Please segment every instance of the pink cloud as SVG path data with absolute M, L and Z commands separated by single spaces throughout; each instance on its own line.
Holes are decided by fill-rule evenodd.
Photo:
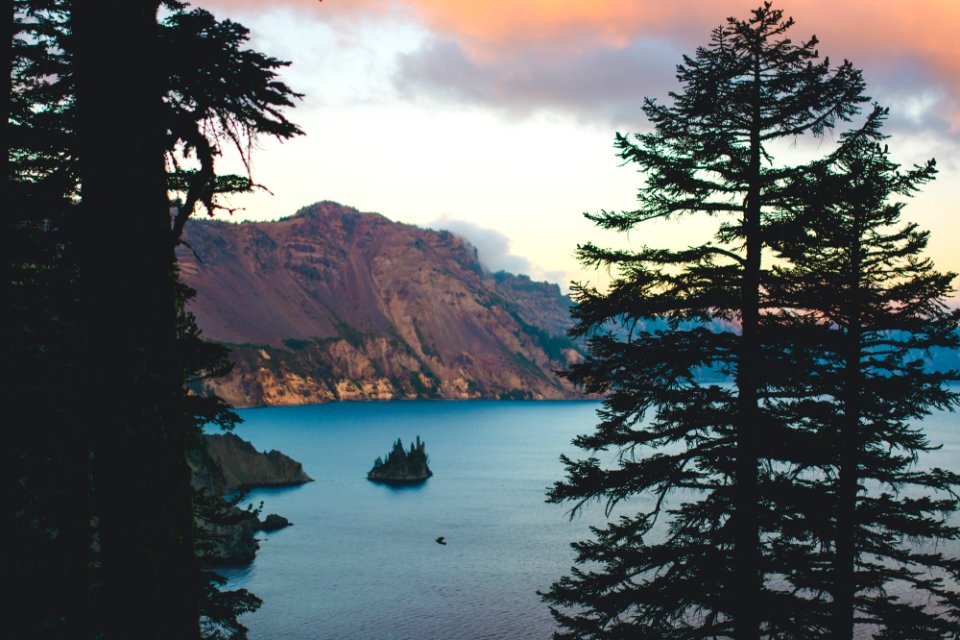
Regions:
M 407 7 L 429 28 L 441 34 L 463 40 L 470 48 L 513 47 L 540 43 L 569 48 L 592 42 L 624 44 L 639 36 L 701 33 L 722 22 L 727 16 L 744 17 L 760 3 L 755 0 L 678 0 L 668 3 L 661 0 L 592 0 L 588 2 L 561 2 L 556 0 L 329 0 L 206 0 L 205 6 L 265 11 L 284 5 L 315 11 L 317 15 L 386 14 L 400 7 Z M 792 0 L 774 4 L 797 19 L 801 31 L 828 34 L 859 50 L 906 51 L 925 54 L 954 68 L 960 61 L 960 51 L 955 33 L 960 21 L 960 4 L 953 0 L 842 0 Z
M 557 0 L 322 0 L 207 0 L 205 7 L 265 11 L 283 5 L 311 12 L 319 18 L 405 15 L 424 25 L 440 40 L 452 43 L 477 67 L 495 67 L 532 52 L 541 57 L 554 52 L 562 58 L 603 49 L 626 48 L 639 39 L 655 38 L 673 41 L 686 52 L 705 41 L 710 29 L 722 23 L 727 16 L 745 18 L 760 0 L 592 0 L 588 2 L 568 2 Z M 955 131 L 960 128 L 960 38 L 955 34 L 960 23 L 960 2 L 953 0 L 792 0 L 774 4 L 796 19 L 795 38 L 804 39 L 815 33 L 820 38 L 823 52 L 838 60 L 846 57 L 865 69 L 887 67 L 905 59 L 925 70 L 932 81 L 950 97 L 939 109 Z

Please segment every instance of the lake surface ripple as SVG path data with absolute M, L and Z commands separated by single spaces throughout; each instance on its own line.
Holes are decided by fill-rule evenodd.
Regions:
M 564 476 L 559 454 L 580 455 L 570 442 L 575 435 L 592 431 L 599 402 L 405 401 L 262 408 L 239 411 L 245 421 L 235 432 L 262 450 L 277 449 L 300 461 L 314 482 L 295 488 L 254 490 L 248 497 L 254 503 L 264 502 L 264 513 L 278 513 L 292 520 L 294 526 L 261 536 L 261 547 L 252 566 L 224 571 L 232 588 L 246 587 L 263 599 L 262 609 L 243 618 L 253 640 L 380 639 L 400 640 L 547 639 L 554 631 L 554 621 L 536 593 L 567 573 L 575 558 L 569 542 L 589 538 L 589 526 L 605 523 L 602 506 L 591 506 L 581 518 L 567 519 L 567 507 L 544 503 L 546 488 Z M 385 455 L 399 436 L 407 447 L 418 434 L 425 442 L 433 477 L 416 487 L 392 488 L 365 480 L 376 457 Z M 925 422 L 932 441 L 946 443 L 927 463 L 956 468 L 960 459 L 960 437 L 956 414 L 937 414 Z M 446 538 L 446 546 L 435 542 L 438 535 Z M 642 506 L 636 500 L 627 510 Z

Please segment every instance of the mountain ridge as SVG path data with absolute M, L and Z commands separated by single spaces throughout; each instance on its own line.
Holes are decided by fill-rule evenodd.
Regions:
M 385 217 L 324 200 L 273 222 L 190 221 L 183 234 L 187 246 L 178 252 L 182 280 L 199 293 L 190 307 L 206 337 L 229 347 L 237 367 L 227 379 L 205 381 L 205 386 L 236 406 L 297 404 L 338 400 L 416 398 L 577 398 L 581 393 L 554 373 L 583 358 L 578 347 L 565 336 L 572 302 L 556 285 L 532 281 L 529 277 L 483 270 L 474 246 L 455 234 L 390 221 Z

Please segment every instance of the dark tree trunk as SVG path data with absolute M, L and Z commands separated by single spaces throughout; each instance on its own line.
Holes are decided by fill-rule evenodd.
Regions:
M 736 378 L 738 394 L 738 411 L 736 441 L 736 487 L 734 491 L 734 577 L 732 594 L 735 636 L 738 640 L 754 640 L 759 637 L 759 611 L 757 605 L 762 589 L 760 565 L 759 529 L 758 452 L 759 420 L 757 379 L 760 365 L 759 318 L 759 287 L 762 245 L 761 231 L 760 102 L 760 59 L 757 53 L 754 77 L 755 88 L 753 122 L 750 134 L 750 178 L 744 215 L 744 229 L 746 252 L 741 294 L 742 302 L 741 318 L 742 330 Z
M 2 53 L 3 95 L 0 105 L 0 200 L 3 204 L 3 279 L 4 369 L 15 374 L 4 385 L 3 401 L 10 425 L 4 449 L 4 469 L 11 483 L 7 487 L 13 520 L 8 524 L 8 542 L 15 551 L 4 574 L 13 588 L 8 598 L 7 635 L 19 638 L 90 637 L 83 622 L 90 586 L 88 567 L 90 547 L 89 475 L 83 461 L 88 459 L 87 450 L 76 438 L 76 406 L 68 371 L 72 371 L 74 334 L 66 329 L 75 318 L 70 265 L 56 261 L 58 243 L 63 241 L 62 230 L 42 231 L 39 216 L 60 221 L 63 203 L 56 194 L 32 193 L 35 200 L 46 200 L 46 207 L 28 203 L 27 192 L 19 180 L 10 154 L 23 143 L 24 127 L 11 127 L 15 56 L 14 39 L 20 30 L 14 0 L 2 0 Z
M 859 477 L 858 468 L 861 380 L 860 370 L 862 329 L 859 295 L 861 288 L 860 275 L 861 249 L 860 245 L 862 233 L 859 212 L 854 213 L 853 240 L 846 308 L 847 323 L 845 341 L 846 350 L 842 400 L 843 404 L 839 434 L 837 503 L 836 508 L 836 547 L 834 587 L 833 635 L 836 640 L 852 640 L 854 629 L 854 599 L 856 591 L 855 574 L 857 517 L 856 512 Z
M 176 311 L 173 252 L 169 240 L 170 221 L 164 184 L 162 112 L 163 79 L 158 62 L 157 0 L 111 0 L 74 3 L 82 210 L 85 225 L 81 238 L 81 291 L 87 352 L 85 364 L 86 426 L 92 430 L 94 506 L 98 515 L 102 566 L 102 612 L 107 638 L 115 640 L 134 638 L 198 638 L 198 576 L 193 555 L 192 510 L 185 453 L 186 422 L 181 414 L 182 379 L 174 353 Z

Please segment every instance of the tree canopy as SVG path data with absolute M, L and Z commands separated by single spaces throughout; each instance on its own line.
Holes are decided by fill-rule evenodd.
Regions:
M 198 637 L 201 614 L 209 620 L 203 631 L 212 637 L 244 637 L 235 615 L 256 603 L 244 591 L 215 595 L 219 577 L 202 571 L 195 559 L 193 505 L 186 455 L 206 421 L 231 426 L 237 419 L 220 400 L 191 397 L 184 386 L 192 378 L 224 371 L 223 351 L 202 341 L 185 304 L 190 293 L 178 283 L 174 247 L 187 216 L 201 203 L 212 212 L 218 194 L 254 187 L 252 176 L 218 176 L 214 163 L 226 139 L 246 158 L 257 135 L 291 138 L 301 132 L 284 114 L 298 96 L 276 76 L 285 63 L 245 47 L 247 29 L 178 2 L 157 1 L 82 3 L 65 0 L 14 1 L 5 21 L 11 35 L 3 56 L 11 71 L 4 137 L 8 243 L 6 307 L 11 329 L 4 360 L 20 374 L 9 390 L 15 415 L 29 416 L 31 427 L 16 429 L 11 446 L 15 522 L 12 530 L 22 552 L 11 577 L 19 585 L 13 627 L 22 637 L 146 637 Z M 180 205 L 171 216 L 171 198 Z
M 846 61 L 836 66 L 818 56 L 816 37 L 799 43 L 791 39 L 792 20 L 766 2 L 745 20 L 732 18 L 712 32 L 710 41 L 676 67 L 681 90 L 670 93 L 666 105 L 647 98 L 643 107 L 651 128 L 631 136 L 616 134 L 616 148 L 625 164 L 636 166 L 642 177 L 637 210 L 586 214 L 600 227 L 637 233 L 652 219 L 693 216 L 717 225 L 713 240 L 693 247 L 608 250 L 587 242 L 577 249 L 583 264 L 610 267 L 617 273 L 607 291 L 578 285 L 574 334 L 589 340 L 590 356 L 566 375 L 605 399 L 596 430 L 574 441 L 591 455 L 582 460 L 563 459 L 568 475 L 548 492 L 551 502 L 572 502 L 574 512 L 597 499 L 625 513 L 589 540 L 575 543 L 578 566 L 543 594 L 563 630 L 557 638 L 809 637 L 812 629 L 834 627 L 822 617 L 824 584 L 799 575 L 796 563 L 814 558 L 833 566 L 839 528 L 810 543 L 816 519 L 791 518 L 788 510 L 799 505 L 804 487 L 817 487 L 807 498 L 830 496 L 832 523 L 843 509 L 836 501 L 837 452 L 821 445 L 837 422 L 813 425 L 790 411 L 801 406 L 835 407 L 843 395 L 833 388 L 830 401 L 803 374 L 832 361 L 830 352 L 806 342 L 815 330 L 836 339 L 837 319 L 822 315 L 819 300 L 802 296 L 793 287 L 798 274 L 785 267 L 803 246 L 811 257 L 820 253 L 819 238 L 811 236 L 815 209 L 825 225 L 833 224 L 842 196 L 830 207 L 815 208 L 812 197 L 825 194 L 812 176 L 839 172 L 864 134 L 846 136 L 839 152 L 809 164 L 789 165 L 775 160 L 776 141 L 819 136 L 857 117 L 867 99 L 861 73 Z M 950 277 L 932 278 L 924 308 L 935 308 L 949 287 Z M 920 169 L 875 198 L 924 182 L 930 169 Z M 912 261 L 922 246 L 914 243 L 911 257 L 895 251 L 884 258 Z M 623 503 L 638 500 L 642 510 L 630 516 Z M 708 371 L 728 375 L 730 384 L 717 383 Z M 952 406 L 943 394 L 928 406 Z M 824 277 L 824 265 L 807 266 Z M 798 293 L 788 302 L 782 291 Z
M 937 371 L 926 366 L 922 355 L 933 349 L 956 349 L 960 343 L 960 311 L 944 304 L 957 274 L 938 272 L 923 254 L 929 235 L 915 224 L 901 222 L 906 199 L 937 174 L 934 160 L 905 170 L 893 163 L 881 129 L 888 110 L 876 106 L 863 125 L 842 135 L 838 149 L 810 167 L 785 202 L 784 216 L 791 229 L 777 246 L 782 259 L 770 283 L 771 294 L 786 311 L 781 316 L 784 334 L 792 333 L 784 347 L 799 355 L 786 385 L 772 381 L 780 392 L 772 405 L 793 427 L 818 437 L 823 455 L 797 459 L 792 472 L 802 475 L 803 501 L 781 505 L 795 520 L 787 539 L 812 553 L 807 557 L 793 556 L 790 583 L 819 598 L 830 595 L 820 611 L 827 614 L 819 626 L 836 638 L 854 638 L 856 630 L 871 629 L 881 637 L 942 638 L 958 628 L 960 561 L 938 550 L 943 541 L 960 540 L 960 529 L 946 517 L 959 509 L 960 474 L 917 464 L 921 455 L 935 449 L 918 422 L 933 410 L 948 410 L 958 405 L 957 371 Z M 797 513 L 804 513 L 807 525 L 798 527 Z M 909 584 L 906 596 L 895 594 Z

